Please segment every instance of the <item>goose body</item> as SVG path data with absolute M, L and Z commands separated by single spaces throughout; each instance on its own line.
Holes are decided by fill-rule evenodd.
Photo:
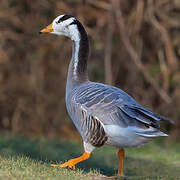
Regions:
M 105 144 L 108 144 L 120 148 L 125 147 L 138 146 L 143 144 L 149 141 L 150 139 L 161 136 L 168 136 L 159 130 L 159 125 L 158 121 L 161 120 L 161 116 L 156 115 L 149 110 L 144 108 L 140 105 L 131 97 L 126 93 L 118 88 L 99 83 L 87 81 L 79 86 L 75 87 L 71 92 L 67 94 L 66 99 L 66 104 L 68 112 L 76 127 L 80 133 L 85 143 L 89 143 L 95 147 L 99 147 Z
M 68 70 L 66 89 L 66 104 L 67 110 L 71 118 L 82 137 L 84 144 L 84 153 L 81 157 L 73 159 L 61 165 L 51 165 L 54 166 L 67 167 L 74 168 L 75 164 L 76 164 L 89 158 L 91 153 L 96 147 L 100 147 L 106 144 L 119 148 L 118 156 L 119 160 L 119 168 L 118 173 L 122 176 L 123 174 L 124 152 L 123 148 L 128 147 L 139 146 L 155 138 L 168 135 L 160 131 L 159 121 L 168 121 L 168 119 L 162 117 L 143 107 L 139 104 L 129 95 L 120 89 L 115 87 L 104 84 L 89 81 L 87 71 L 87 62 L 89 54 L 89 44 L 86 32 L 81 23 L 74 17 L 70 15 L 60 15 L 52 23 L 41 31 L 41 33 L 50 33 L 60 35 L 64 35 L 72 39 L 72 58 Z

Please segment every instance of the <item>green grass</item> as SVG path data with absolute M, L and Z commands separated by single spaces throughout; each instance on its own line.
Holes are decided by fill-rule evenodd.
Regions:
M 73 180 L 80 179 L 114 179 L 108 177 L 113 176 L 117 173 L 118 164 L 117 155 L 117 149 L 110 147 L 97 148 L 92 154 L 90 159 L 77 165 L 75 171 L 64 169 L 50 167 L 50 163 L 60 163 L 71 158 L 79 156 L 83 151 L 82 144 L 77 142 L 71 142 L 56 140 L 34 139 L 18 137 L 4 137 L 0 137 L 0 180 L 17 179 L 34 179 L 32 180 L 41 179 Z M 162 180 L 176 180 L 180 179 L 180 144 L 169 144 L 165 141 L 161 139 L 152 142 L 140 148 L 132 148 L 126 149 L 125 169 L 126 179 L 141 180 L 143 179 L 148 180 L 153 180 L 157 179 Z

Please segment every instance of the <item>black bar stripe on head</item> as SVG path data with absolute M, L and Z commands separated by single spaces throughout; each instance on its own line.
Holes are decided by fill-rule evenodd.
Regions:
M 77 22 L 79 21 L 75 20 L 73 22 L 68 25 L 71 25 L 79 23 Z
M 60 22 L 61 22 L 66 20 L 72 17 L 75 17 L 71 15 L 65 15 L 58 20 Z

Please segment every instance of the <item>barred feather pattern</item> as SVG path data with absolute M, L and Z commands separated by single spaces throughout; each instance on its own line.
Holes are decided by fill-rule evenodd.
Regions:
M 107 137 L 102 124 L 96 117 L 91 114 L 87 113 L 87 111 L 77 104 L 72 103 L 72 100 L 67 109 L 68 109 L 69 114 L 71 117 L 76 127 L 80 133 L 84 141 L 87 142 L 96 147 L 99 147 L 104 145 L 108 138 L 109 137 Z M 72 98 L 71 96 L 70 100 Z
M 100 146 L 104 145 L 107 140 L 107 137 L 105 133 L 104 129 L 99 120 L 98 120 L 94 117 L 90 115 L 91 116 L 86 116 L 85 119 L 82 124 L 82 128 L 86 137 L 86 141 L 91 143 L 92 145 L 96 147 L 100 147 Z

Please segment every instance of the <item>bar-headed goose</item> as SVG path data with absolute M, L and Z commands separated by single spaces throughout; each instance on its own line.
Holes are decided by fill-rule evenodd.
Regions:
M 72 57 L 69 65 L 67 78 L 66 91 L 66 104 L 68 112 L 75 125 L 82 137 L 84 144 L 84 152 L 82 156 L 70 160 L 63 164 L 58 165 L 54 164 L 52 166 L 66 167 L 74 169 L 76 164 L 89 158 L 92 152 L 96 147 L 100 147 L 106 144 L 118 148 L 119 167 L 118 172 L 119 176 L 123 176 L 124 162 L 124 148 L 129 147 L 134 147 L 139 146 L 155 138 L 168 135 L 160 131 L 159 121 L 168 121 L 168 119 L 160 116 L 143 107 L 139 104 L 129 95 L 123 91 L 121 89 L 104 84 L 88 81 L 87 64 L 89 53 L 89 43 L 86 31 L 80 22 L 74 16 L 68 15 L 61 15 L 56 18 L 53 21 L 50 25 L 40 31 L 42 33 L 48 33 L 67 36 L 72 40 Z

